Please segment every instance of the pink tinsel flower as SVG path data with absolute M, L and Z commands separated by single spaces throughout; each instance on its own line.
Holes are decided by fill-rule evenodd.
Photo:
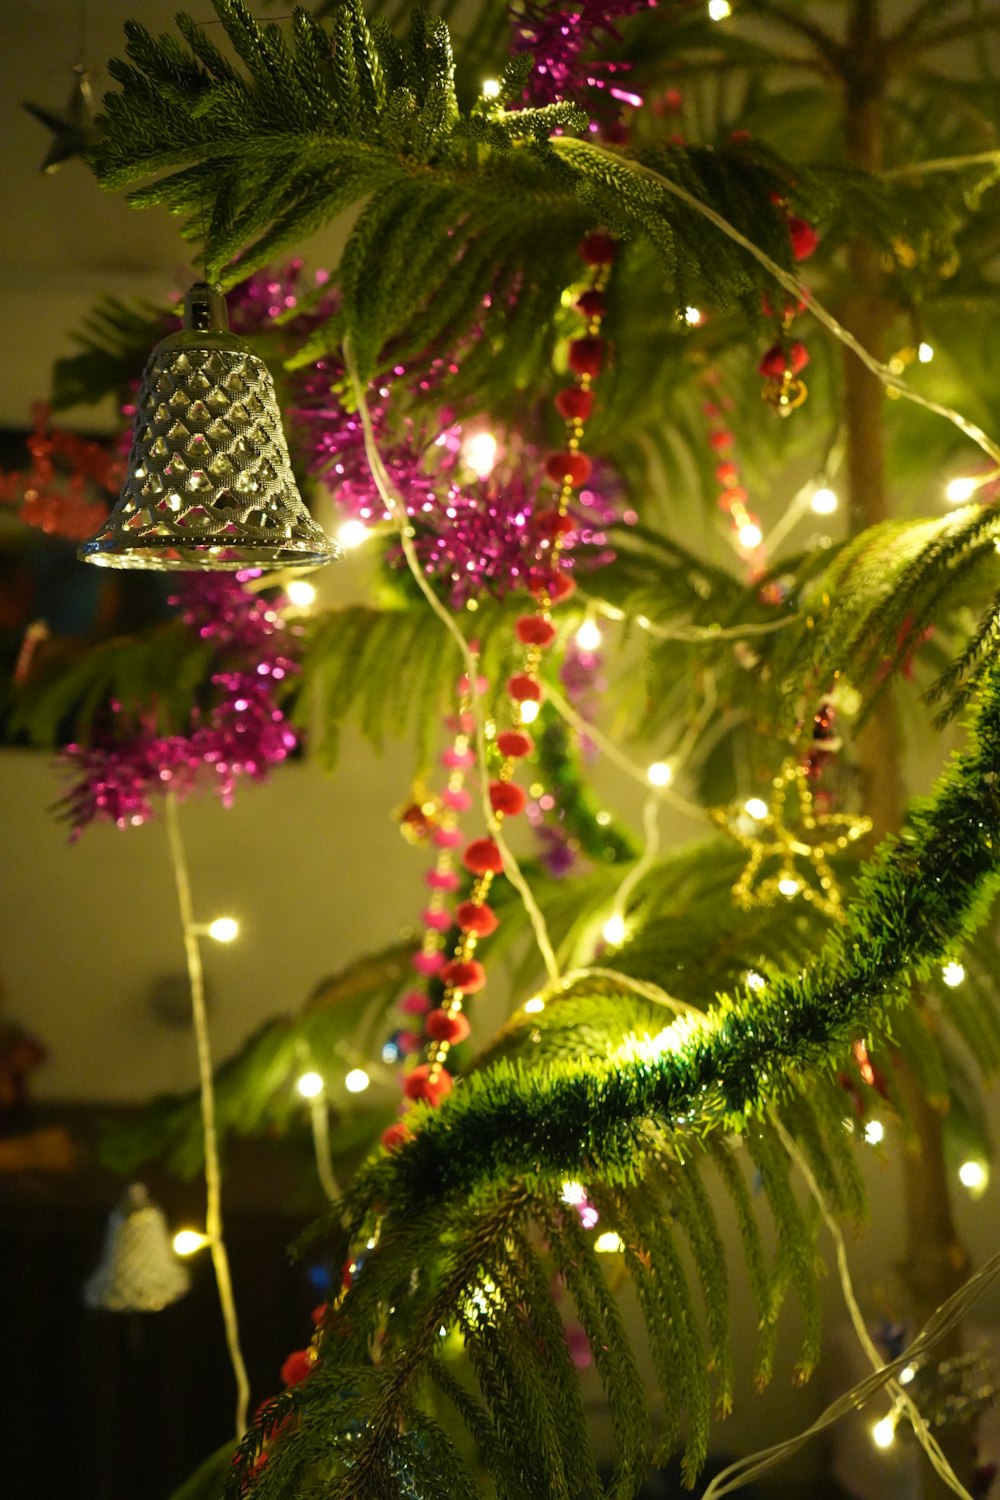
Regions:
M 654 6 L 657 0 L 579 0 L 566 6 L 559 0 L 526 0 L 511 9 L 512 51 L 530 51 L 536 63 L 525 90 L 525 102 L 536 107 L 567 100 L 615 113 L 619 104 L 635 106 L 642 103 L 640 96 L 622 86 L 631 66 L 629 62 L 596 59 L 591 55 L 600 42 L 616 42 L 622 39 L 613 22 Z
M 210 681 L 219 694 L 207 710 L 194 709 L 187 732 L 166 736 L 157 731 L 153 714 L 146 714 L 124 732 L 119 704 L 111 704 L 114 716 L 106 730 L 90 746 L 68 745 L 62 759 L 78 778 L 57 805 L 71 825 L 73 840 L 94 820 L 112 821 L 120 828 L 142 824 L 152 816 L 157 798 L 170 791 L 182 798 L 206 783 L 228 805 L 240 779 L 261 781 L 297 747 L 298 739 L 276 701 L 282 682 L 299 669 L 290 655 L 291 641 L 275 606 L 244 588 L 245 575 L 191 574 L 184 578 L 171 602 L 179 606 L 183 620 L 217 651 L 219 664 Z

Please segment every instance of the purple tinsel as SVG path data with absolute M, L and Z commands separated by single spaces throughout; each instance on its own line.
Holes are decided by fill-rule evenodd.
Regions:
M 620 41 L 620 34 L 613 22 L 654 6 L 656 0 L 581 0 L 567 7 L 558 0 L 522 0 L 510 8 L 513 52 L 529 51 L 536 61 L 525 90 L 525 102 L 536 107 L 570 99 L 593 109 L 594 103 L 636 106 L 642 103 L 641 97 L 622 85 L 632 65 L 625 61 L 596 60 L 588 56 L 601 41 Z
M 551 507 L 551 486 L 544 477 L 541 453 L 505 435 L 496 467 L 488 478 L 467 477 L 462 458 L 463 429 L 446 409 L 439 413 L 439 430 L 430 438 L 406 421 L 402 440 L 390 436 L 390 409 L 394 391 L 387 376 L 369 397 L 372 425 L 383 461 L 415 527 L 414 545 L 428 575 L 445 581 L 451 606 L 461 609 L 469 598 L 487 592 L 499 598 L 522 587 L 539 548 L 534 515 Z M 291 414 L 296 450 L 305 452 L 310 471 L 325 484 L 340 512 L 368 524 L 389 519 L 370 472 L 360 417 L 336 399 L 344 379 L 343 369 L 325 358 L 297 377 L 299 403 Z M 617 508 L 607 494 L 611 480 L 598 472 L 597 481 L 581 493 L 572 512 L 579 525 L 567 540 L 564 560 L 572 567 L 574 545 L 606 549 L 590 557 L 595 566 L 614 557 L 606 548 L 605 528 L 618 519 Z M 404 400 L 408 397 L 404 366 L 396 366 L 392 375 Z M 440 361 L 419 382 L 421 396 L 434 386 Z M 406 567 L 399 547 L 387 553 L 391 566 Z
M 205 712 L 195 707 L 187 733 L 170 735 L 158 733 L 153 715 L 141 716 L 132 734 L 110 733 L 88 746 L 68 745 L 62 759 L 77 778 L 58 805 L 70 824 L 74 841 L 92 820 L 112 821 L 120 828 L 142 824 L 153 815 L 156 797 L 171 791 L 181 798 L 207 783 L 228 807 L 238 780 L 260 781 L 297 746 L 298 739 L 275 700 L 283 680 L 299 669 L 291 656 L 287 630 L 275 606 L 244 588 L 245 575 L 192 574 L 185 577 L 171 602 L 179 606 L 183 620 L 217 653 L 217 668 L 210 679 L 219 696 Z

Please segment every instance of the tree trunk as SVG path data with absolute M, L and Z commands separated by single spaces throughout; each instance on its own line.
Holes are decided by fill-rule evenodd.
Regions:
M 955 1232 L 944 1154 L 942 1113 L 929 1102 L 903 1058 L 893 1056 L 894 1072 L 909 1118 L 910 1137 L 902 1154 L 906 1225 L 906 1254 L 901 1270 L 908 1300 L 912 1335 L 968 1274 L 968 1258 Z M 886 397 L 880 382 L 846 349 L 843 363 L 850 529 L 853 534 L 888 518 L 889 512 L 885 479 L 883 410 Z M 886 82 L 877 0 L 853 0 L 848 25 L 844 88 L 844 131 L 848 162 L 867 171 L 881 170 L 883 153 L 883 105 Z M 865 810 L 873 820 L 873 840 L 898 831 L 903 822 L 906 802 L 899 721 L 890 688 L 856 743 Z M 843 321 L 869 352 L 884 361 L 889 353 L 885 340 L 895 312 L 887 296 L 878 250 L 856 241 L 848 249 L 853 289 L 843 309 Z M 942 1445 L 959 1478 L 968 1485 L 973 1463 L 969 1432 L 959 1429 L 941 1435 Z M 922 1474 L 925 1500 L 951 1493 L 926 1465 Z M 957 1328 L 946 1343 L 937 1346 L 936 1357 L 945 1358 L 961 1352 L 961 1331 Z

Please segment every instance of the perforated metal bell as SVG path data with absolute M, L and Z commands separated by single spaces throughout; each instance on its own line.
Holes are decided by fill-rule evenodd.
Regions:
M 151 1200 L 143 1183 L 134 1183 L 127 1190 L 120 1203 L 109 1217 L 99 1265 L 84 1287 L 83 1300 L 89 1307 L 118 1312 L 148 1312 L 161 1310 L 183 1296 L 190 1288 L 190 1274 L 174 1255 L 163 1213 Z
M 96 535 L 79 548 L 78 557 L 91 563 L 116 568 L 229 570 L 321 565 L 342 555 L 342 549 L 313 521 L 303 503 L 292 472 L 273 381 L 266 367 L 246 342 L 229 331 L 224 297 L 214 288 L 199 282 L 186 294 L 183 330 L 159 342 L 145 367 L 136 409 L 127 475 L 117 504 Z

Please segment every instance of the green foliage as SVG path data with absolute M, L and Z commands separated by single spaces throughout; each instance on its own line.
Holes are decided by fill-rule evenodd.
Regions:
M 771 1371 L 773 1320 L 792 1285 L 806 1312 L 800 1373 L 807 1374 L 819 1350 L 817 1262 L 809 1220 L 791 1187 L 789 1159 L 767 1120 L 774 1109 L 804 1152 L 827 1203 L 842 1219 L 858 1211 L 859 1189 L 837 1110 L 814 1093 L 812 1076 L 899 1003 L 905 976 L 926 977 L 963 930 L 972 931 L 1000 880 L 1000 814 L 989 791 L 1000 746 L 1000 671 L 992 664 L 966 752 L 954 760 L 932 799 L 914 810 L 905 838 L 887 844 L 862 874 L 846 920 L 804 972 L 770 973 L 765 991 L 720 999 L 703 1024 L 690 1024 L 673 1042 L 649 1042 L 650 1006 L 622 992 L 579 1029 L 573 996 L 554 995 L 524 1029 L 526 1050 L 496 1057 L 436 1111 L 422 1110 L 411 1142 L 363 1168 L 343 1204 L 338 1253 L 369 1237 L 375 1241 L 345 1299 L 323 1329 L 320 1364 L 305 1385 L 279 1402 L 274 1412 L 295 1411 L 294 1438 L 273 1445 L 259 1493 L 267 1500 L 293 1496 L 306 1477 L 345 1500 L 386 1494 L 387 1477 L 406 1473 L 416 1444 L 423 1474 L 447 1474 L 457 1493 L 474 1493 L 474 1477 L 451 1442 L 418 1412 L 414 1393 L 427 1373 L 464 1422 L 498 1493 L 578 1494 L 581 1469 L 568 1466 L 582 1429 L 578 1390 L 551 1297 L 552 1273 L 558 1272 L 594 1353 L 616 1437 L 617 1466 L 610 1494 L 631 1495 L 644 1469 L 651 1444 L 642 1383 L 602 1259 L 561 1192 L 566 1178 L 580 1181 L 601 1210 L 601 1229 L 619 1234 L 667 1415 L 658 1454 L 669 1452 L 686 1426 L 688 1474 L 702 1462 L 713 1398 L 724 1408 L 729 1400 L 725 1257 L 700 1179 L 701 1165 L 713 1160 L 737 1207 L 764 1336 L 759 1375 Z M 724 1131 L 739 1126 L 777 1234 L 776 1262 L 769 1270 L 759 1249 L 759 1213 L 728 1153 Z M 443 1369 L 437 1340 L 458 1328 L 474 1386 Z M 534 1058 L 530 1032 L 558 1028 L 578 1056 Z M 250 1463 L 264 1435 L 258 1428 L 243 1445 L 243 1463 Z M 697 1297 L 680 1246 L 685 1238 L 697 1271 Z M 382 1357 L 373 1367 L 366 1352 L 377 1328 Z M 604 1015 L 604 1049 L 593 1048 Z

